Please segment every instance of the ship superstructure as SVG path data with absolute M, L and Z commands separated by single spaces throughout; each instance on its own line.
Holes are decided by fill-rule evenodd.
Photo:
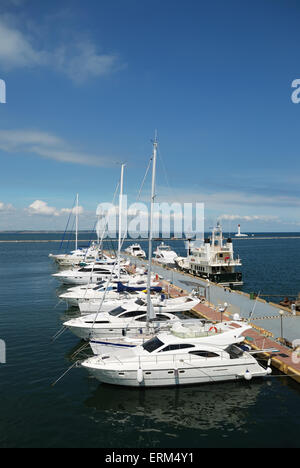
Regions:
M 237 267 L 241 267 L 242 263 L 240 257 L 234 258 L 233 245 L 231 237 L 224 241 L 221 224 L 219 222 L 216 227 L 212 229 L 212 234 L 210 238 L 206 238 L 201 246 L 195 247 L 189 239 L 188 244 L 188 256 L 185 258 L 181 257 L 177 257 L 175 261 L 178 267 L 183 270 L 187 271 L 191 274 L 225 286 L 239 286 L 243 285 L 242 277 L 242 273 L 236 270 Z

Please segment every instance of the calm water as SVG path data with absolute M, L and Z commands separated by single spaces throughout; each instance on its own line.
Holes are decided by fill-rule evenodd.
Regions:
M 50 385 L 74 362 L 72 355 L 79 341 L 68 331 L 52 344 L 51 337 L 60 329 L 65 310 L 64 304 L 58 304 L 57 293 L 58 283 L 50 276 L 56 269 L 48 257 L 49 252 L 57 250 L 60 245 L 35 243 L 17 244 L 0 243 L 1 325 L 0 338 L 7 342 L 7 365 L 0 365 L 0 415 L 0 447 L 83 447 L 126 448 L 136 447 L 165 448 L 188 447 L 299 447 L 300 386 L 283 377 L 249 383 L 242 382 L 173 389 L 159 389 L 143 391 L 111 387 L 99 384 L 82 369 L 75 368 L 54 387 Z M 245 289 L 269 293 L 296 294 L 300 289 L 300 239 L 249 240 L 235 240 L 235 251 L 242 257 L 244 265 Z

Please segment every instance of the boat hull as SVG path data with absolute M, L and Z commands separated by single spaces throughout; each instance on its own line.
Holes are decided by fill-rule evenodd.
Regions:
M 244 380 L 245 369 L 244 365 L 217 367 L 192 367 L 194 368 L 181 367 L 177 369 L 172 369 L 172 366 L 157 370 L 155 367 L 146 368 L 141 371 L 139 369 L 120 371 L 122 370 L 98 369 L 92 369 L 83 365 L 96 379 L 103 383 L 121 386 L 132 387 L 170 387 L 175 386 L 203 384 L 230 381 Z M 252 378 L 263 377 L 267 375 L 267 371 L 258 364 L 254 364 L 247 367 L 252 374 Z

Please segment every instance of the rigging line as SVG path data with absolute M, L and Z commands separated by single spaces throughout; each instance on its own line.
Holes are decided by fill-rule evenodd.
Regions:
M 89 280 L 86 286 L 84 297 L 84 299 L 86 295 L 90 285 L 92 281 L 92 275 L 93 275 L 96 262 L 96 259 L 93 263 L 92 270 L 90 275 Z M 104 227 L 100 241 L 100 246 L 102 246 L 104 237 L 108 226 L 108 213 L 105 218 L 105 222 Z M 114 204 L 117 192 L 120 185 L 120 180 L 118 183 L 113 197 L 112 204 Z
M 112 270 L 105 289 L 104 293 L 100 302 L 99 307 L 94 319 L 92 326 L 92 331 L 94 327 L 97 320 L 98 316 L 101 311 L 103 304 L 106 298 L 108 287 L 112 280 L 113 274 L 114 276 L 115 269 L 118 263 L 118 259 L 116 256 L 116 261 L 114 262 Z M 124 237 L 121 243 L 121 250 L 124 242 L 126 237 L 126 233 L 125 232 Z
M 71 237 L 72 233 L 74 230 L 75 225 L 76 221 L 76 220 L 74 217 L 72 228 L 69 234 L 68 242 L 67 243 L 66 252 L 69 251 L 69 245 L 71 241 Z
M 165 176 L 166 182 L 170 191 L 171 193 L 172 191 L 172 195 L 177 202 L 181 204 L 182 202 L 180 201 L 175 193 L 174 189 L 171 186 L 167 173 L 166 167 L 163 160 L 162 155 L 158 144 L 158 153 L 160 161 L 162 165 L 163 171 Z
M 76 358 L 79 354 L 89 347 L 89 342 L 84 343 L 77 351 L 76 351 L 72 354 L 71 358 L 72 360 Z
M 136 201 L 138 202 L 140 199 L 141 193 L 143 189 L 148 173 L 150 169 L 153 157 L 154 156 L 151 156 L 149 161 L 148 166 L 145 173 L 144 178 L 143 178 L 141 186 L 138 193 Z
M 66 374 L 76 366 L 77 367 L 79 367 L 80 361 L 76 361 L 72 366 L 67 369 L 67 371 L 66 371 L 53 383 L 51 385 L 53 388 Z
M 76 197 L 75 197 L 71 211 L 70 211 L 67 223 L 63 236 L 60 246 L 59 251 L 61 251 L 62 247 L 66 234 L 70 221 L 76 201 Z
M 57 339 L 63 334 L 66 329 L 66 327 L 64 326 L 51 338 L 51 342 L 52 340 L 53 342 Z
M 261 292 L 260 290 L 256 298 L 252 311 L 250 313 L 248 320 L 249 323 L 252 318 L 254 314 L 257 303 Z

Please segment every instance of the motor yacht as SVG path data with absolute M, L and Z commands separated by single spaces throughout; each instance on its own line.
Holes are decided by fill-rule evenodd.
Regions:
M 165 265 L 175 265 L 175 257 L 176 259 L 178 257 L 177 253 L 171 250 L 171 247 L 162 242 L 156 249 L 154 253 L 154 259 L 155 261 Z
M 88 264 L 77 269 L 66 270 L 58 273 L 53 274 L 52 276 L 57 279 L 64 284 L 74 284 L 81 285 L 91 283 L 95 283 L 104 279 L 108 279 L 111 277 L 117 277 L 121 281 L 125 281 L 129 278 L 129 274 L 125 268 L 121 267 L 119 273 L 113 272 L 118 269 L 115 267 L 115 263 L 103 263 L 96 262 Z
M 174 386 L 242 380 L 248 380 L 269 375 L 272 371 L 270 367 L 265 368 L 256 360 L 252 353 L 232 344 L 225 348 L 212 344 L 205 343 L 201 337 L 187 338 L 182 338 L 169 333 L 160 333 L 142 345 L 127 349 L 121 349 L 117 352 L 104 354 L 90 358 L 82 362 L 81 366 L 88 370 L 100 382 L 122 386 L 141 387 L 151 387 Z
M 101 311 L 109 311 L 121 305 L 124 309 L 125 305 L 128 310 L 138 307 L 141 312 L 147 311 L 147 296 L 143 294 L 144 297 L 140 297 L 137 299 L 129 299 L 126 305 L 123 299 L 111 299 L 103 301 L 101 299 L 93 300 L 87 300 L 79 301 L 79 308 L 82 315 L 94 313 L 98 313 L 101 306 Z M 184 296 L 173 298 L 167 298 L 165 294 L 161 294 L 150 297 L 156 313 L 167 312 L 176 313 L 189 311 L 199 304 L 199 299 L 196 297 L 188 296 Z
M 141 246 L 138 244 L 134 244 L 125 249 L 125 252 L 134 257 L 141 258 L 145 258 L 146 256 L 146 254 L 144 250 L 142 250 Z
M 107 281 L 103 281 L 92 287 L 80 286 L 69 290 L 59 296 L 60 299 L 67 302 L 70 306 L 79 307 L 79 303 L 92 300 L 102 300 L 105 295 L 105 299 L 116 299 L 118 300 L 124 297 L 124 293 L 133 296 L 139 295 L 138 293 L 146 290 L 148 286 L 143 277 L 139 277 L 129 276 L 126 281 L 119 282 L 119 278 L 117 276 Z M 151 284 L 151 292 L 162 292 L 159 281 L 153 276 Z
M 165 328 L 167 331 L 174 336 L 182 339 L 199 338 L 203 343 L 218 346 L 224 348 L 232 344 L 237 344 L 242 343 L 245 339 L 245 332 L 252 328 L 248 323 L 244 323 L 240 321 L 232 321 L 214 324 L 212 322 L 200 319 L 191 319 L 185 318 Z M 142 344 L 155 336 L 155 334 L 151 333 L 147 330 L 144 334 L 139 333 L 135 337 L 126 335 L 118 339 L 104 338 L 91 338 L 90 345 L 95 355 L 104 354 L 108 352 L 112 352 L 121 349 L 132 348 Z

